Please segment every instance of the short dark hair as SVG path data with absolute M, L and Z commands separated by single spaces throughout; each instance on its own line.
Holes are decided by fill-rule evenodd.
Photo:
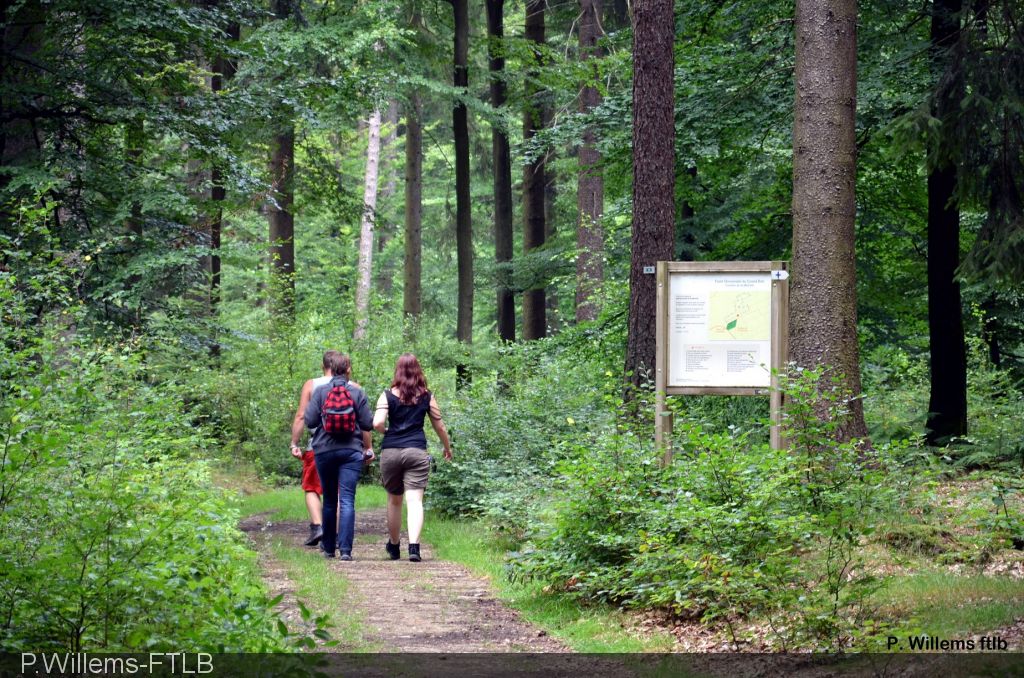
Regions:
M 348 374 L 351 366 L 351 362 L 349 356 L 334 350 L 329 350 L 324 353 L 322 364 L 324 369 L 330 371 L 333 376 L 343 376 Z

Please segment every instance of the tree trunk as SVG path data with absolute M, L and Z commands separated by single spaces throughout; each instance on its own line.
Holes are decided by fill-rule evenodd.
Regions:
M 930 168 L 927 182 L 928 204 L 928 268 L 928 310 L 930 345 L 930 395 L 925 437 L 930 445 L 944 445 L 951 437 L 967 435 L 967 397 L 966 356 L 960 287 L 955 277 L 960 261 L 960 213 L 956 203 L 957 165 L 947 152 L 939 152 L 934 166 Z M 932 5 L 930 54 L 937 86 L 931 112 L 949 130 L 949 119 L 956 112 L 962 90 L 952 54 L 960 37 L 960 15 L 963 0 L 935 0 Z M 939 143 L 946 145 L 948 132 L 940 134 Z
M 528 143 L 543 127 L 543 92 L 536 83 L 541 55 L 539 49 L 545 39 L 544 0 L 528 0 L 526 6 L 525 39 L 534 44 L 533 59 L 526 75 L 523 126 L 524 143 Z M 545 244 L 545 194 L 546 178 L 544 153 L 540 153 L 523 168 L 523 250 L 526 255 Z M 523 292 L 523 337 L 528 341 L 546 336 L 547 323 L 544 286 L 535 284 Z
M 497 122 L 492 128 L 495 259 L 496 263 L 497 325 L 499 337 L 508 343 L 515 340 L 515 301 L 511 286 L 511 264 L 513 257 L 513 215 L 510 150 L 508 136 Z M 491 74 L 490 89 L 491 104 L 496 110 L 501 108 L 507 100 L 506 85 L 503 79 L 505 60 L 500 43 L 503 37 L 503 12 L 504 0 L 486 0 L 489 41 L 488 45 L 489 69 Z
M 453 108 L 453 125 L 455 152 L 456 186 L 456 221 L 458 288 L 457 337 L 459 341 L 468 344 L 472 343 L 473 316 L 473 259 L 468 125 L 466 104 L 460 99 Z M 454 86 L 462 91 L 464 96 L 468 96 L 468 0 L 452 0 L 454 19 Z M 468 370 L 464 364 L 457 369 L 459 385 L 465 385 L 469 378 Z
M 271 269 L 271 309 L 276 316 L 289 320 L 294 319 L 294 221 L 292 212 L 294 168 L 294 131 L 293 112 L 286 107 L 275 112 L 277 129 L 271 142 L 270 174 L 272 195 L 268 207 L 270 265 Z M 272 7 L 276 20 L 286 21 L 293 13 L 292 0 L 273 0 Z
M 287 130 L 273 136 L 270 166 L 272 198 L 268 208 L 271 273 L 271 306 L 275 314 L 290 319 L 294 317 L 294 221 L 292 213 L 294 166 L 294 129 L 289 121 Z
M 217 314 L 220 301 L 221 275 L 221 259 L 220 254 L 223 217 L 223 205 L 226 199 L 226 188 L 224 184 L 224 170 L 218 163 L 214 163 L 211 173 L 211 200 L 213 205 L 210 223 L 210 308 L 213 315 Z M 224 86 L 234 75 L 237 69 L 233 61 L 221 56 L 214 61 L 214 72 L 211 81 L 211 90 L 216 93 L 222 90 Z M 234 22 L 227 29 L 228 37 L 231 42 L 237 42 L 240 37 L 240 26 Z M 212 355 L 217 356 L 220 351 L 219 344 L 215 342 L 211 348 Z
M 855 398 L 850 404 L 850 415 L 840 423 L 839 439 L 867 437 L 862 408 L 857 326 L 855 253 L 854 248 L 856 151 L 855 132 L 856 92 L 856 0 L 796 0 L 796 89 L 793 164 L 793 246 L 790 336 L 791 358 L 801 367 L 810 368 L 825 365 L 842 377 L 844 386 Z
M 410 97 L 409 108 L 406 112 L 405 165 L 405 228 L 403 284 L 403 311 L 409 317 L 418 318 L 422 308 L 421 277 L 422 264 L 421 255 L 422 249 L 421 230 L 422 208 L 422 132 L 420 122 L 421 108 L 419 94 L 413 93 Z
M 553 167 L 555 160 L 555 154 L 554 149 L 549 149 L 545 157 L 545 185 L 544 189 L 545 243 L 553 242 L 556 235 L 557 203 L 557 174 Z M 550 332 L 555 333 L 560 329 L 559 304 L 557 287 L 546 285 L 545 294 L 546 326 Z M 554 108 L 550 105 L 544 106 L 543 124 L 545 129 L 550 129 L 554 123 Z
M 631 247 L 630 298 L 625 370 L 628 380 L 634 387 L 653 380 L 656 342 L 655 324 L 656 276 L 644 272 L 644 267 L 653 267 L 659 260 L 671 260 L 673 254 L 675 157 L 674 152 L 674 17 L 672 0 L 636 0 L 633 5 L 634 23 L 633 52 L 634 57 L 633 108 L 633 215 Z M 627 389 L 626 396 L 631 397 L 632 389 Z
M 381 139 L 380 141 L 381 114 L 379 108 L 375 108 L 368 122 L 368 137 L 359 251 L 358 268 L 358 279 L 356 293 L 356 320 L 353 338 L 358 341 L 364 338 L 369 314 L 369 301 L 372 271 L 374 227 L 376 216 L 377 193 Z
M 397 99 L 391 99 L 383 123 L 387 133 L 382 139 L 382 161 L 387 179 L 384 185 L 380 190 L 379 201 L 382 205 L 377 225 L 376 248 L 378 254 L 383 254 L 388 243 L 398 228 L 393 222 L 390 204 L 397 188 L 398 175 L 398 167 L 395 161 L 399 109 Z M 393 267 L 385 264 L 382 256 L 379 260 L 375 286 L 384 298 L 389 298 L 392 286 Z
M 579 166 L 577 200 L 579 219 L 577 226 L 577 245 L 575 315 L 577 323 L 595 320 L 600 310 L 597 297 L 603 278 L 603 229 L 600 221 L 603 213 L 603 178 L 600 167 L 601 157 L 596 147 L 597 136 L 593 127 L 586 127 L 578 154 Z M 601 33 L 599 19 L 601 12 L 601 0 L 581 0 L 581 15 L 579 25 L 579 40 L 580 58 L 585 65 L 589 60 L 600 56 L 597 41 Z M 578 110 L 585 114 L 591 111 L 601 103 L 601 93 L 592 83 L 598 76 L 596 69 L 589 69 L 588 78 L 581 91 Z

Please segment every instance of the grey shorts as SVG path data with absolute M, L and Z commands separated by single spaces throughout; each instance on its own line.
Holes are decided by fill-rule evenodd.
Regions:
M 426 489 L 430 469 L 429 456 L 425 449 L 417 448 L 385 448 L 381 450 L 380 468 L 382 484 L 388 493 L 394 495 L 401 495 L 405 490 Z

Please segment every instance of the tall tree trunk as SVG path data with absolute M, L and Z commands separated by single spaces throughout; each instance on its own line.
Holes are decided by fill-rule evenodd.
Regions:
M 553 242 L 556 235 L 557 221 L 557 199 L 558 191 L 556 171 L 552 167 L 555 157 L 553 149 L 550 149 L 545 159 L 545 187 L 544 191 L 545 201 L 545 243 Z M 546 286 L 545 293 L 546 328 L 555 333 L 560 329 L 559 302 L 556 286 Z M 553 109 L 549 106 L 545 108 L 544 127 L 549 129 L 553 124 Z
M 223 217 L 223 205 L 226 199 L 226 188 L 224 184 L 224 171 L 221 165 L 215 161 L 211 171 L 211 192 L 212 212 L 210 220 L 210 285 L 209 304 L 212 315 L 217 316 L 221 297 L 221 258 L 220 254 Z M 214 63 L 213 76 L 211 80 L 211 90 L 215 93 L 221 91 L 226 83 L 233 78 L 237 69 L 234 61 L 223 56 L 218 56 Z M 240 25 L 233 22 L 227 29 L 228 39 L 233 43 L 240 39 Z M 216 338 L 210 349 L 212 356 L 217 357 L 220 353 L 220 345 Z
M 461 97 L 453 109 L 453 125 L 455 152 L 456 186 L 456 225 L 458 284 L 457 339 L 469 345 L 472 341 L 473 317 L 473 260 L 468 125 L 467 108 Z M 451 0 L 454 14 L 454 86 L 460 89 L 462 96 L 468 96 L 468 0 Z M 458 384 L 465 385 L 470 378 L 467 366 L 461 363 L 457 368 Z
M 932 445 L 945 444 L 952 437 L 967 434 L 966 355 L 960 287 L 955 277 L 960 261 L 960 213 L 956 203 L 957 169 L 955 160 L 941 148 L 934 166 L 930 168 L 927 181 L 928 205 L 928 267 L 928 310 L 930 345 L 930 395 L 925 439 Z M 930 53 L 937 85 L 931 111 L 947 131 L 951 128 L 949 118 L 956 113 L 962 91 L 953 52 L 960 37 L 960 16 L 963 0 L 934 0 L 932 5 Z M 947 132 L 940 133 L 939 144 L 953 146 Z
M 526 75 L 523 129 L 524 142 L 529 143 L 543 127 L 543 91 L 536 83 L 541 57 L 540 48 L 545 40 L 544 0 L 528 0 L 526 5 L 525 38 L 534 45 L 531 65 Z M 540 153 L 523 168 L 523 250 L 526 255 L 545 244 L 545 194 L 546 178 L 544 153 Z M 523 338 L 529 340 L 541 338 L 546 335 L 547 324 L 544 286 L 535 284 L 523 292 Z
M 271 308 L 275 315 L 290 320 L 294 318 L 294 278 L 295 268 L 294 245 L 294 220 L 292 212 L 294 193 L 294 132 L 293 111 L 285 107 L 276 112 L 276 130 L 271 143 L 270 173 L 272 193 L 268 208 L 271 278 Z M 292 0 L 273 0 L 272 7 L 276 19 L 283 22 L 293 15 Z
M 796 0 L 796 89 L 793 164 L 793 246 L 790 337 L 791 357 L 799 366 L 808 368 L 826 365 L 843 378 L 845 387 L 854 396 L 849 415 L 840 424 L 839 439 L 862 438 L 867 434 L 863 414 L 858 350 L 854 237 L 856 154 L 855 129 L 856 93 L 856 0 Z
M 270 167 L 272 198 L 268 210 L 271 274 L 271 307 L 275 314 L 290 319 L 294 317 L 294 219 L 292 215 L 294 167 L 294 128 L 289 120 L 285 130 L 275 135 L 272 141 Z
M 497 122 L 492 127 L 495 260 L 496 264 L 497 326 L 499 337 L 508 343 L 515 340 L 515 301 L 511 286 L 511 264 L 513 257 L 513 215 L 510 150 L 508 136 Z M 486 0 L 489 42 L 488 46 L 491 105 L 498 111 L 505 103 L 507 98 L 504 77 L 505 58 L 501 44 L 503 37 L 503 12 L 504 0 Z
M 368 122 L 368 137 L 359 251 L 358 266 L 358 280 L 356 292 L 356 320 L 353 338 L 358 341 L 364 338 L 368 319 L 372 269 L 374 226 L 376 219 L 377 192 L 381 141 L 380 139 L 381 115 L 379 108 L 375 108 Z
M 633 49 L 633 208 L 628 333 L 625 368 L 629 382 L 634 387 L 653 379 L 656 343 L 655 320 L 656 276 L 644 272 L 644 267 L 652 267 L 660 260 L 671 260 L 673 256 L 675 159 L 674 148 L 674 17 L 672 0 L 636 0 L 633 5 L 634 26 Z M 632 389 L 627 388 L 626 397 L 631 397 Z
M 421 110 L 419 95 L 415 93 L 410 95 L 409 107 L 406 112 L 405 164 L 405 227 L 403 283 L 403 311 L 409 317 L 418 318 L 422 308 L 421 278 L 422 262 L 421 258 L 422 246 L 421 231 L 422 209 L 422 133 L 420 120 Z
M 579 165 L 577 199 L 579 219 L 577 226 L 577 245 L 575 315 L 577 323 L 595 320 L 599 311 L 597 295 L 603 280 L 603 265 L 604 239 L 601 221 L 603 210 L 603 178 L 600 168 L 601 156 L 596 147 L 597 136 L 594 128 L 589 126 L 584 130 L 582 143 L 578 152 Z M 579 25 L 579 40 L 580 58 L 584 64 L 600 55 L 597 43 L 601 33 L 599 19 L 601 12 L 601 0 L 581 0 L 581 15 Z M 586 115 L 601 103 L 601 93 L 592 83 L 597 77 L 597 68 L 591 68 L 579 98 L 579 110 Z
M 382 139 L 382 161 L 387 179 L 380 191 L 380 201 L 383 205 L 377 226 L 376 241 L 377 254 L 383 254 L 387 245 L 397 228 L 393 221 L 390 205 L 397 188 L 398 178 L 398 166 L 395 160 L 399 109 L 397 99 L 391 99 L 383 122 L 387 133 Z M 382 257 L 378 262 L 378 268 L 375 285 L 383 297 L 389 296 L 391 292 L 393 271 L 390 265 L 385 266 Z

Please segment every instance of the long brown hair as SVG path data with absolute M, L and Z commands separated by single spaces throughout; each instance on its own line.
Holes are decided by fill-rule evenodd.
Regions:
M 411 353 L 404 353 L 397 359 L 393 380 L 391 387 L 398 389 L 399 400 L 406 405 L 412 405 L 418 402 L 428 392 L 427 381 L 420 365 L 415 355 Z

